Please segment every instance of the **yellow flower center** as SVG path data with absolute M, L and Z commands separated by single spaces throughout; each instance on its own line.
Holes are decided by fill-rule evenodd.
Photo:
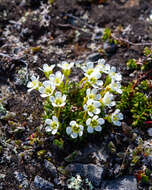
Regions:
M 92 127 L 93 128 L 94 128 L 98 125 L 98 121 L 93 119 L 90 124 Z
M 87 108 L 89 112 L 93 112 L 95 109 L 96 108 L 92 105 L 87 105 Z
M 94 71 L 91 67 L 91 69 L 88 69 L 86 73 L 89 75 L 92 75 L 90 74 Z
M 95 94 L 89 94 L 88 97 L 88 99 L 94 99 L 95 98 Z
M 52 120 L 51 127 L 53 130 L 57 128 L 57 124 L 54 120 L 53 122 Z
M 55 82 L 58 86 L 59 85 L 61 81 L 59 80 L 61 79 L 57 78 L 56 77 Z
M 52 93 L 52 89 L 50 87 L 46 87 L 45 90 L 46 95 L 47 94 L 51 94 Z
M 55 101 L 56 106 L 57 105 L 61 105 L 63 103 L 62 98 L 56 98 Z
M 77 125 L 73 125 L 72 127 L 72 131 L 75 133 L 79 133 L 80 131 L 80 127 Z

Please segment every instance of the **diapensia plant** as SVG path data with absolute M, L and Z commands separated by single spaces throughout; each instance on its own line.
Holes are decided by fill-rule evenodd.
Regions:
M 29 92 L 34 89 L 40 92 L 40 96 L 44 99 L 44 117 L 45 129 L 47 133 L 54 135 L 59 135 L 66 134 L 75 139 L 89 133 L 91 134 L 94 133 L 101 132 L 106 121 L 116 126 L 121 126 L 121 122 L 123 119 L 123 115 L 119 109 L 115 109 L 116 102 L 115 99 L 116 96 L 122 93 L 121 86 L 121 82 L 122 78 L 121 74 L 116 72 L 116 68 L 105 63 L 105 59 L 100 59 L 96 64 L 92 62 L 88 62 L 80 68 L 82 69 L 84 77 L 78 82 L 76 82 L 69 80 L 69 76 L 74 65 L 73 61 L 72 63 L 63 62 L 57 65 L 59 68 L 57 72 L 53 73 L 55 65 L 50 66 L 46 64 L 43 65 L 43 69 L 41 69 L 44 73 L 47 80 L 43 82 L 39 82 L 39 77 L 33 76 L 32 75 L 31 80 L 27 85 Z

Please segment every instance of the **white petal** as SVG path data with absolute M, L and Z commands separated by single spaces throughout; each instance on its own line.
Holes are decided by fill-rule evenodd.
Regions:
M 57 71 L 55 74 L 57 78 L 61 78 L 62 74 L 60 71 Z
M 27 85 L 28 88 L 32 88 L 33 86 L 32 82 L 28 82 Z
M 48 126 L 45 128 L 46 132 L 51 132 L 53 130 Z
M 31 80 L 33 81 L 38 79 L 33 75 L 32 77 L 31 75 Z
M 105 62 L 105 60 L 103 59 L 99 59 L 98 62 L 98 64 L 104 64 Z
M 65 93 L 62 97 L 62 100 L 65 101 L 66 100 L 66 96 Z
M 96 132 L 97 131 L 101 131 L 102 130 L 101 126 L 96 126 L 98 127 L 95 127 Z
M 79 125 L 80 128 L 83 132 L 84 127 L 81 125 Z
M 91 118 L 93 115 L 93 113 L 92 112 L 88 112 L 88 114 Z
M 102 118 L 99 118 L 98 121 L 100 125 L 103 125 L 105 122 L 106 121 Z
M 47 70 L 48 66 L 49 68 L 48 64 L 44 64 L 43 67 L 44 70 Z
M 86 125 L 90 125 L 91 121 L 91 118 L 88 118 L 86 121 Z
M 63 104 L 58 105 L 59 107 L 63 107 L 66 103 L 66 102 L 61 103 Z
M 46 124 L 50 125 L 52 121 L 51 119 L 46 119 L 45 122 Z
M 79 136 L 82 136 L 83 135 L 83 131 L 80 131 L 79 134 Z
M 43 98 L 45 98 L 49 96 L 50 95 L 44 94 L 39 95 Z
M 94 101 L 95 108 L 96 107 L 100 107 L 101 105 L 102 104 L 98 101 Z
M 58 118 L 56 116 L 52 116 L 53 121 L 54 121 L 58 122 Z
M 119 120 L 123 120 L 123 118 L 124 118 L 122 113 L 119 113 Z
M 98 119 L 98 116 L 96 115 L 91 119 L 96 120 Z
M 114 121 L 114 123 L 113 121 L 114 125 L 119 126 L 121 126 L 121 122 L 119 121 Z
M 93 88 L 91 92 L 94 94 L 98 93 L 97 92 L 97 89 Z
M 55 96 L 57 97 L 61 97 L 62 95 L 60 91 L 56 91 L 58 92 L 55 92 Z
M 87 105 L 86 104 L 83 106 L 84 110 L 87 110 Z
M 96 72 L 95 75 L 98 80 L 101 76 L 101 73 L 100 72 Z
M 71 127 L 67 127 L 66 130 L 67 135 L 68 134 L 71 134 L 72 130 Z
M 76 121 L 71 121 L 70 124 L 72 126 L 76 125 Z
M 50 96 L 49 99 L 49 100 L 53 103 L 55 99 L 54 96 Z
M 89 126 L 87 129 L 88 133 L 93 133 L 93 131 L 94 131 L 92 127 Z
M 43 84 L 46 88 L 47 87 L 51 85 L 51 81 L 47 80 L 48 81 L 44 81 Z
M 110 104 L 110 106 L 115 106 L 116 104 L 115 100 L 114 102 L 113 100 Z
M 122 91 L 123 90 L 119 89 L 116 91 L 120 94 L 122 94 Z
M 50 75 L 49 76 L 49 80 L 52 81 L 53 81 L 55 76 L 56 75 L 52 74 Z
M 94 67 L 94 63 L 92 62 L 87 62 L 86 65 L 88 69 L 90 69 Z
M 45 89 L 42 85 L 39 89 L 40 94 L 41 93 L 44 93 L 44 89 Z
M 91 100 L 90 98 L 87 102 L 88 105 L 92 104 L 93 102 L 92 98 Z
M 98 108 L 94 110 L 94 114 L 98 114 L 102 111 Z
M 78 134 L 76 133 L 72 133 L 71 136 L 73 138 L 77 138 L 78 136 Z
M 98 80 L 96 84 L 99 86 L 102 86 L 103 85 L 103 81 L 102 80 Z
M 91 89 L 90 88 L 86 90 L 86 95 L 89 95 L 91 93 Z
M 101 96 L 102 95 L 98 94 L 96 96 L 96 100 L 100 100 Z
M 52 131 L 52 133 L 54 136 L 57 132 L 57 129 L 56 129 Z
M 112 66 L 111 69 L 112 72 L 116 72 L 116 67 Z

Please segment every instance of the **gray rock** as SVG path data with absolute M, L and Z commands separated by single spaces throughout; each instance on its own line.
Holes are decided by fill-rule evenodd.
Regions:
M 91 54 L 87 57 L 86 62 L 95 62 L 99 60 L 97 59 L 100 59 L 102 57 L 101 54 L 97 53 L 92 53 L 94 54 Z
M 42 190 L 54 190 L 54 185 L 46 180 L 42 178 L 39 176 L 35 176 L 34 182 L 34 186 L 39 189 Z
M 101 182 L 103 170 L 104 169 L 100 166 L 99 166 L 92 164 L 86 164 L 76 163 L 74 164 L 69 164 L 65 169 L 65 171 L 72 175 L 74 175 L 79 174 L 81 177 L 88 178 L 88 179 L 95 187 L 99 187 Z
M 21 187 L 25 189 L 29 189 L 29 181 L 27 180 L 27 176 L 21 173 L 22 172 L 15 171 L 14 174 L 16 179 L 20 184 Z
M 149 128 L 147 131 L 149 136 L 152 137 L 152 128 Z
M 44 165 L 47 171 L 50 173 L 51 177 L 56 178 L 57 176 L 57 171 L 55 166 L 50 162 L 48 160 L 44 160 Z
M 101 190 L 104 190 L 102 189 L 107 190 L 137 190 L 137 181 L 135 177 L 133 176 L 125 176 L 117 179 L 111 180 L 109 180 L 103 181 L 101 186 Z
M 80 150 L 82 151 L 75 151 L 73 152 L 65 158 L 65 161 L 70 162 L 68 163 L 73 162 L 78 162 L 76 163 L 80 162 L 84 164 L 87 164 L 92 163 L 100 165 L 100 164 L 105 163 L 108 157 L 108 155 L 104 147 L 105 147 L 107 146 L 103 144 L 101 147 L 96 146 L 98 145 L 92 144 L 88 144 L 88 146 L 82 149 Z

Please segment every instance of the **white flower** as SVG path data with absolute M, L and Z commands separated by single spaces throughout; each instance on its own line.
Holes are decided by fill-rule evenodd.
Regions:
M 62 96 L 61 92 L 57 91 L 56 93 L 55 91 L 55 98 L 54 96 L 50 96 L 50 98 L 49 98 L 51 102 L 54 107 L 62 107 L 66 104 L 65 100 L 66 102 L 66 95 L 64 95 Z
M 74 62 L 69 63 L 65 61 L 64 61 L 60 64 L 58 64 L 58 67 L 63 68 L 61 69 L 65 71 L 68 70 L 72 70 L 70 69 L 74 66 Z
M 82 136 L 83 135 L 83 131 L 84 127 L 83 126 L 76 123 L 76 121 L 71 121 L 70 124 L 70 126 L 66 128 L 66 133 L 72 137 L 73 138 L 77 138 L 78 136 Z
M 97 80 L 101 77 L 101 73 L 97 70 L 94 71 L 94 72 L 89 75 L 86 75 L 86 76 L 88 79 L 89 84 L 95 88 L 98 88 L 102 86 L 103 85 L 103 81 L 101 80 Z
M 105 64 L 105 60 L 103 59 L 99 59 L 98 61 L 98 65 L 97 63 L 96 67 L 99 71 L 104 73 L 107 74 L 109 73 L 110 69 L 110 65 L 109 64 Z
M 111 91 L 114 91 L 120 94 L 122 94 L 121 86 L 120 82 L 115 82 L 113 79 L 109 85 L 109 89 L 110 87 Z
M 99 59 L 98 61 L 98 65 L 97 63 L 96 67 L 99 71 L 104 72 L 105 66 L 105 60 L 103 59 Z
M 94 63 L 92 62 L 87 62 L 85 67 L 84 65 L 82 68 L 82 70 L 85 72 L 84 75 L 88 75 L 87 76 L 92 74 L 94 71 Z
M 40 68 L 40 70 L 42 70 L 47 78 L 48 78 L 51 73 L 52 75 L 53 68 L 54 70 L 55 65 L 53 65 L 49 66 L 48 64 L 44 64 L 43 67 L 43 69 Z
M 52 83 L 56 84 L 54 85 L 58 87 L 59 86 L 60 86 L 63 81 L 64 77 L 64 75 L 59 71 L 58 70 L 55 74 L 51 74 L 49 77 L 49 79 L 51 82 Z
M 115 67 L 111 67 L 110 72 L 109 70 L 109 75 L 111 79 L 117 81 L 121 81 L 122 79 L 122 75 L 120 73 L 116 73 L 116 68 Z
M 55 89 L 55 85 L 49 81 L 44 81 L 43 84 L 44 85 L 39 88 L 39 92 L 41 93 L 41 97 L 45 97 L 44 98 L 49 96 L 52 95 Z
M 116 109 L 114 113 L 112 113 L 111 117 L 113 124 L 117 126 L 121 126 L 121 124 L 120 120 L 123 120 L 123 114 L 119 112 L 121 111 L 118 109 Z
M 115 101 L 112 101 L 114 98 L 113 94 L 112 94 L 108 92 L 107 91 L 102 100 L 102 103 L 106 106 L 111 107 L 115 105 Z
M 102 95 L 98 94 L 97 93 L 98 90 L 96 88 L 90 89 L 90 88 L 86 90 L 87 99 L 99 100 L 101 97 L 101 96 Z
M 57 132 L 59 127 L 59 122 L 57 117 L 55 115 L 54 117 L 53 115 L 52 120 L 50 119 L 46 119 L 45 122 L 46 126 L 47 125 L 45 129 L 47 133 L 48 132 L 51 132 L 54 136 Z
M 28 91 L 29 92 L 33 90 L 34 89 L 38 90 L 38 89 L 40 85 L 39 77 L 36 78 L 34 75 L 31 77 L 31 81 L 29 83 L 28 81 L 27 87 L 30 88 Z
M 83 106 L 84 110 L 88 112 L 88 115 L 92 117 L 94 114 L 99 114 L 101 110 L 99 108 L 101 105 L 99 101 L 95 101 L 95 100 L 90 99 L 86 101 L 88 102 Z
M 99 118 L 96 114 L 93 118 L 88 118 L 86 122 L 86 125 L 89 127 L 87 129 L 88 133 L 93 133 L 95 129 L 96 132 L 97 131 L 101 131 L 102 129 L 101 124 L 102 126 L 105 122 L 106 121 L 102 118 Z

